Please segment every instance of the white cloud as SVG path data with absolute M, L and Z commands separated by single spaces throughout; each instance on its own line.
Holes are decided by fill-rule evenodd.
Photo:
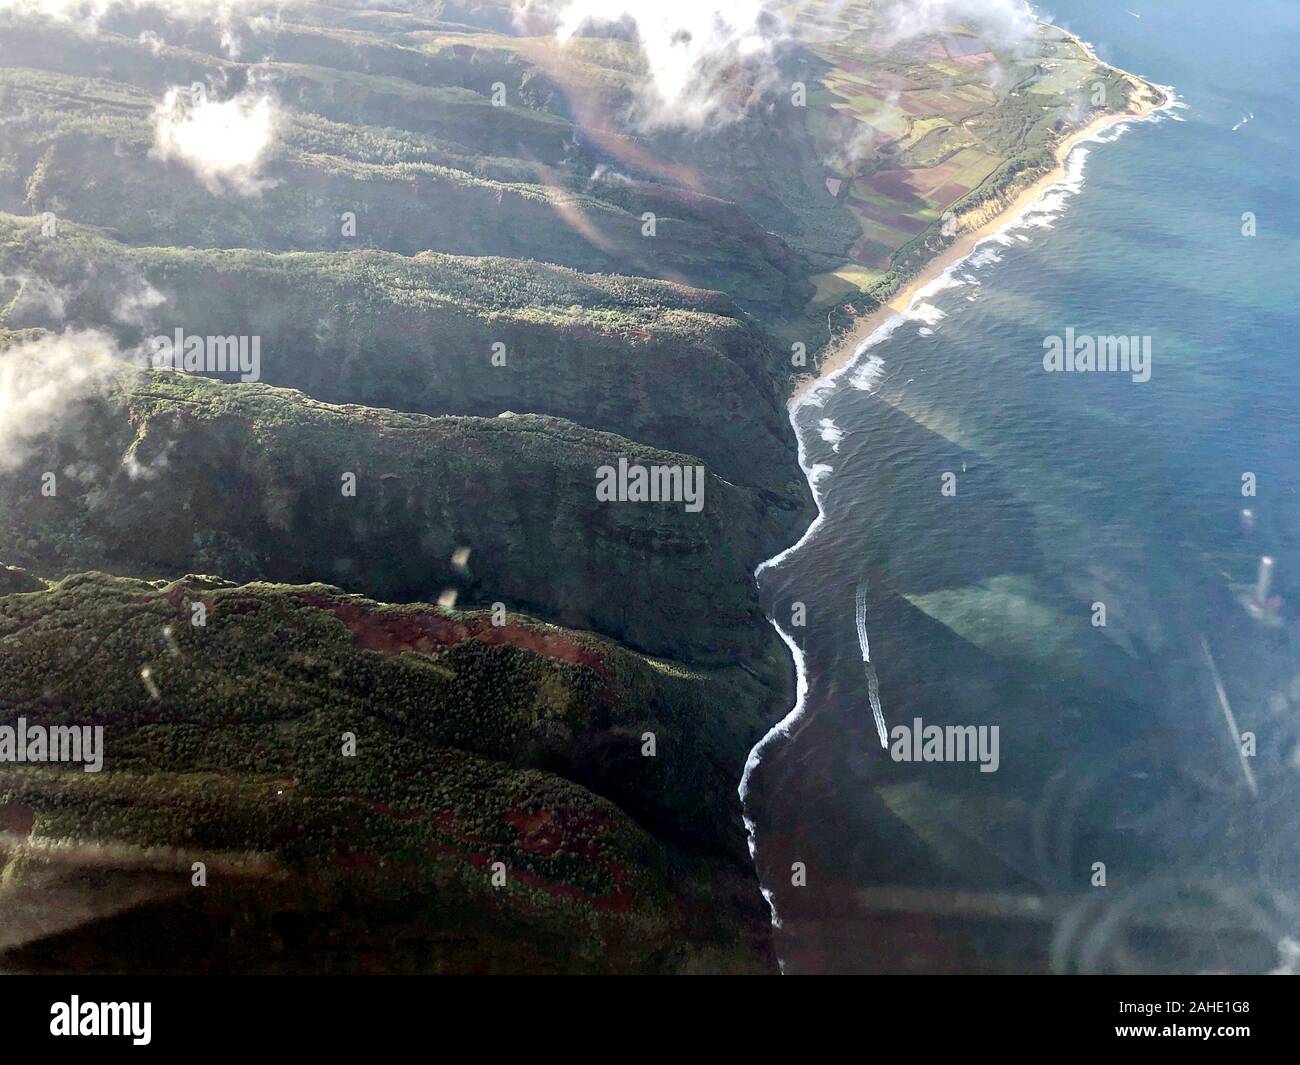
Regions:
M 869 125 L 854 123 L 853 132 L 838 140 L 824 155 L 822 161 L 830 169 L 836 171 L 853 171 L 859 162 L 870 155 L 874 149 L 877 139 L 876 130 Z
M 155 112 L 155 155 L 166 160 L 178 160 L 189 166 L 213 194 L 230 191 L 243 195 L 256 195 L 271 184 L 258 176 L 274 139 L 280 116 L 278 106 L 268 93 L 251 90 L 225 101 L 195 100 L 188 89 L 172 88 Z
M 799 40 L 802 8 L 822 22 L 833 4 L 772 0 L 516 0 L 516 24 L 527 35 L 550 34 L 562 43 L 592 32 L 613 33 L 638 42 L 646 64 L 632 121 L 642 129 L 670 128 L 701 129 L 740 118 L 765 92 L 781 87 L 776 59 L 782 44 Z M 975 31 L 988 45 L 1020 55 L 1030 51 L 1038 35 L 1037 18 L 1025 0 L 880 0 L 873 8 L 871 30 L 881 48 L 962 27 Z
M 0 0 L 0 13 L 11 13 L 26 17 L 41 17 L 91 28 L 97 26 L 100 20 L 110 13 L 148 9 L 156 10 L 172 19 L 190 21 L 211 20 L 223 23 L 242 10 L 277 10 L 280 5 L 278 0 Z
M 26 317 L 32 314 L 60 322 L 65 314 L 65 294 L 45 279 L 25 271 L 12 275 L 0 274 L 0 304 L 7 298 L 9 303 L 3 307 L 3 319 L 6 323 L 23 322 Z M 5 294 L 9 288 L 14 288 L 14 294 L 10 300 Z
M 670 126 L 696 129 L 736 119 L 772 84 L 776 74 L 773 58 L 779 45 L 790 38 L 790 27 L 766 0 L 525 0 L 517 5 L 517 22 L 527 32 L 549 32 L 563 43 L 586 30 L 617 27 L 633 35 L 645 57 L 646 71 L 633 121 L 644 129 Z
M 278 23 L 282 0 L 0 0 L 0 16 L 11 14 L 21 18 L 49 20 L 69 26 L 81 33 L 91 35 L 97 33 L 103 20 L 112 15 L 142 11 L 155 11 L 173 21 L 191 23 L 210 22 L 221 31 L 221 47 L 230 59 L 239 59 L 243 32 L 261 33 Z M 155 33 L 146 30 L 138 39 L 157 53 L 166 42 Z
M 147 326 L 154 310 L 166 302 L 166 297 L 149 283 L 145 277 L 126 263 L 119 262 L 104 270 L 93 268 L 58 286 L 45 278 L 24 270 L 11 275 L 0 274 L 0 323 L 13 329 L 65 327 L 69 306 L 103 304 L 113 321 L 128 326 Z
M 58 335 L 45 336 L 0 351 L 0 469 L 14 468 L 26 458 L 33 444 L 71 414 L 81 402 L 106 391 L 130 369 L 107 334 L 99 331 L 71 331 Z
M 985 44 L 1019 53 L 1037 38 L 1037 18 L 1025 0 L 883 0 L 874 10 L 880 22 L 880 43 L 886 47 L 908 40 L 962 27 L 974 30 Z
M 144 279 L 139 277 L 130 277 L 119 280 L 119 295 L 110 312 L 115 321 L 123 324 L 145 326 L 150 319 L 152 311 L 166 302 L 165 296 Z

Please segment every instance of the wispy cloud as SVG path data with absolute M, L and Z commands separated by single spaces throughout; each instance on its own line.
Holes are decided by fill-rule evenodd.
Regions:
M 886 47 L 909 40 L 959 28 L 972 29 L 987 45 L 1016 53 L 1022 52 L 1037 38 L 1037 18 L 1025 0 L 882 0 L 873 10 L 878 22 L 880 44 Z
M 636 40 L 646 63 L 633 120 L 641 128 L 679 127 L 696 129 L 736 119 L 773 84 L 776 73 L 774 58 L 779 45 L 790 39 L 790 27 L 770 3 L 759 0 L 523 0 L 517 6 L 517 22 L 525 33 L 552 34 L 563 44 L 584 33 L 603 32 Z
M 237 13 L 248 11 L 273 11 L 279 8 L 278 0 L 0 0 L 0 13 L 13 13 L 21 16 L 40 17 L 91 28 L 112 13 L 153 9 L 172 19 L 186 21 L 209 20 L 220 23 L 227 21 Z
M 583 36 L 602 35 L 636 42 L 645 61 L 631 122 L 642 130 L 669 128 L 700 130 L 738 119 L 766 94 L 782 87 L 778 63 L 784 46 L 801 41 L 804 29 L 817 25 L 812 35 L 824 41 L 828 16 L 839 9 L 834 0 L 814 4 L 803 0 L 516 0 L 516 25 L 526 36 L 553 36 L 561 45 Z M 973 31 L 989 46 L 1016 54 L 1031 52 L 1038 33 L 1037 18 L 1025 0 L 878 0 L 863 27 L 881 48 L 961 28 Z
M 107 392 L 124 374 L 133 372 L 107 333 L 91 330 L 48 335 L 0 350 L 0 469 L 13 469 L 26 459 L 37 440 L 75 414 L 77 407 L 88 398 Z
M 244 33 L 261 31 L 277 23 L 282 0 L 0 0 L 0 16 L 10 15 L 22 18 L 46 20 L 69 26 L 84 34 L 94 34 L 100 29 L 101 23 L 115 15 L 143 11 L 154 11 L 175 22 L 192 23 L 211 23 L 220 29 L 222 48 L 230 59 L 239 59 Z M 158 51 L 165 42 L 155 33 L 146 31 L 140 35 L 141 42 Z
M 242 195 L 256 195 L 272 183 L 258 175 L 273 143 L 280 118 L 279 109 L 271 94 L 253 89 L 225 101 L 195 100 L 189 89 L 174 88 L 168 92 L 155 112 L 155 155 L 165 160 L 178 160 L 189 166 L 208 189 L 215 194 L 229 191 Z

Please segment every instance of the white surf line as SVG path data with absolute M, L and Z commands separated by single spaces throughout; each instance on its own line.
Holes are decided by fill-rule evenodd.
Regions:
M 879 694 L 878 678 L 870 659 L 869 643 L 866 628 L 866 584 L 864 580 L 859 584 L 855 598 L 857 632 L 868 684 L 868 696 L 882 748 L 888 748 L 887 729 L 883 714 L 883 709 Z
M 756 826 L 747 814 L 747 798 L 750 776 L 761 762 L 763 752 L 767 745 L 778 737 L 788 736 L 792 727 L 803 716 L 808 684 L 803 652 L 799 645 L 773 620 L 773 626 L 792 654 L 796 669 L 796 701 L 791 711 L 767 732 L 764 736 L 750 751 L 738 787 L 738 792 L 742 806 L 742 820 L 746 830 L 751 861 L 757 861 Z M 760 890 L 769 907 L 773 928 L 782 928 L 782 921 L 776 909 L 773 894 L 760 880 Z M 778 954 L 778 965 L 783 971 L 784 963 Z
M 868 638 L 866 631 L 866 593 L 865 582 L 859 584 L 856 595 L 856 625 L 859 643 L 864 663 L 870 663 L 870 654 Z
M 738 791 L 751 861 L 757 861 L 756 826 L 747 814 L 747 800 L 751 775 L 761 762 L 765 748 L 777 738 L 787 737 L 804 714 L 809 684 L 803 650 L 773 617 L 768 620 L 790 651 L 795 666 L 796 682 L 796 697 L 792 709 L 770 729 L 749 752 L 738 786 Z M 795 420 L 795 412 L 791 408 L 790 417 L 796 438 L 798 462 L 810 487 L 818 512 L 801 538 L 790 547 L 760 564 L 754 572 L 755 582 L 766 568 L 779 565 L 812 538 L 825 520 L 822 495 L 817 486 L 818 476 L 809 464 L 804 438 Z M 769 907 L 773 927 L 779 929 L 783 926 L 776 908 L 773 894 L 759 879 L 760 890 Z M 784 963 L 778 954 L 778 966 L 784 973 Z
M 882 749 L 888 749 L 887 730 L 883 714 L 883 710 L 879 694 L 878 680 L 874 667 L 869 664 L 867 666 L 868 696 Z
M 1253 797 L 1259 798 L 1258 787 L 1252 770 L 1241 747 L 1241 734 L 1231 708 L 1218 669 L 1204 635 L 1200 637 L 1202 647 L 1210 668 L 1219 703 L 1222 709 L 1249 789 Z

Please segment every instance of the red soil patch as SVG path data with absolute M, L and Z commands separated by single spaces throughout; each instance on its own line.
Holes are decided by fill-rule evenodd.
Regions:
M 36 814 L 36 809 L 23 804 L 11 803 L 0 804 L 0 832 L 13 833 L 20 836 L 29 836 L 34 826 Z
M 967 194 L 971 190 L 966 186 L 959 183 L 949 183 L 940 188 L 932 194 L 932 199 L 941 206 L 946 206 Z
M 923 220 L 871 204 L 857 197 L 852 197 L 853 209 L 865 217 L 889 227 L 911 235 L 921 232 L 929 224 Z
M 856 263 L 883 268 L 889 267 L 892 257 L 892 250 L 864 236 L 857 241 L 850 250 L 849 257 Z
M 599 853 L 594 842 L 596 836 L 614 826 L 610 818 L 585 811 L 574 811 L 562 808 L 557 813 L 551 810 L 517 807 L 504 817 L 518 831 L 522 848 L 538 854 L 547 855 L 557 853 L 567 835 L 571 840 L 586 837 L 574 853 L 583 860 L 599 863 Z
M 553 815 L 547 810 L 529 811 L 516 810 L 507 815 L 507 820 L 518 830 L 524 848 L 542 854 L 554 853 L 559 847 L 561 840 L 560 834 L 550 832 L 555 826 Z
M 603 677 L 607 676 L 604 660 L 599 653 L 560 633 L 539 631 L 519 624 L 492 625 L 490 619 L 458 620 L 425 611 L 375 611 L 356 603 L 341 603 L 315 593 L 300 593 L 297 597 L 313 606 L 330 611 L 348 627 L 359 647 L 385 654 L 396 654 L 407 651 L 429 654 L 471 639 L 487 644 L 507 644 L 551 659 L 588 667 Z
M 936 109 L 917 96 L 909 93 L 902 96 L 898 101 L 897 106 L 907 114 L 916 117 L 928 117 L 936 114 Z
M 926 205 L 919 187 L 917 171 L 896 169 L 879 172 L 868 179 L 868 183 L 873 190 L 894 199 L 922 207 Z
M 608 818 L 579 811 L 567 817 L 545 809 L 527 810 L 518 807 L 504 816 L 519 833 L 522 848 L 544 857 L 557 853 L 564 840 L 561 821 L 573 838 L 581 831 L 592 837 L 570 852 L 579 859 L 602 868 L 610 877 L 614 886 L 610 894 L 598 897 L 571 885 L 552 881 L 523 869 L 508 867 L 506 876 L 554 896 L 582 900 L 596 909 L 614 912 L 626 912 L 632 908 L 632 899 L 625 887 L 627 871 L 610 863 L 600 856 L 595 840 L 598 833 L 612 825 Z M 434 852 L 459 858 L 476 867 L 486 867 L 493 859 L 493 852 L 480 849 L 487 841 L 476 838 L 458 826 L 456 816 L 449 811 L 396 811 L 384 804 L 372 801 L 368 804 L 377 812 L 403 820 L 427 818 L 439 832 L 451 838 L 448 842 L 434 841 L 430 846 Z M 355 853 L 340 852 L 339 859 L 349 866 L 368 866 L 371 856 Z

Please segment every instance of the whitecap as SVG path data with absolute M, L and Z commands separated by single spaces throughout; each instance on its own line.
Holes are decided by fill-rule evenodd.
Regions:
M 912 320 L 922 322 L 926 325 L 934 325 L 947 316 L 945 312 L 929 303 L 921 303 L 908 309 L 907 317 Z
M 831 444 L 833 451 L 838 452 L 839 446 L 845 435 L 844 431 L 837 426 L 832 418 L 822 418 L 819 423 L 819 428 L 821 439 L 826 442 Z
M 970 266 L 978 268 L 987 265 L 1000 262 L 1002 258 L 1001 253 L 990 242 L 989 246 L 980 248 L 973 253 L 967 261 Z
M 872 356 L 855 369 L 850 378 L 850 383 L 853 387 L 863 391 L 874 392 L 876 383 L 883 374 L 884 360 L 877 356 Z

